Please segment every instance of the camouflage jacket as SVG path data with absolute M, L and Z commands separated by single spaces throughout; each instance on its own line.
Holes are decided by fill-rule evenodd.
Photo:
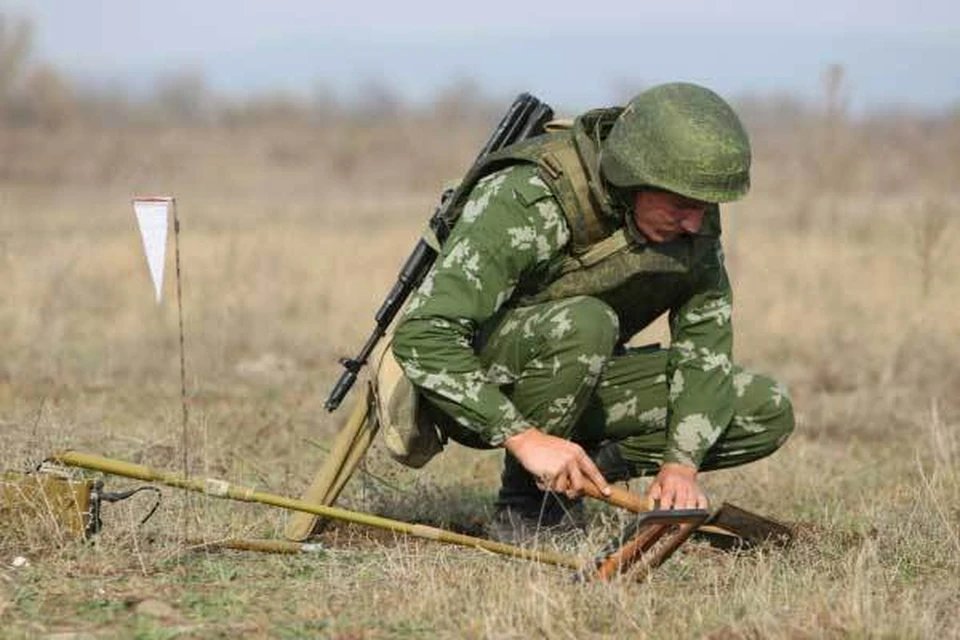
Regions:
M 570 232 L 557 201 L 532 164 L 519 164 L 484 177 L 473 189 L 459 220 L 435 264 L 411 299 L 396 329 L 392 350 L 409 378 L 427 394 L 442 394 L 446 406 L 456 405 L 451 417 L 492 445 L 501 445 L 504 440 L 533 426 L 523 419 L 495 381 L 495 375 L 482 369 L 475 347 L 478 337 L 493 328 L 506 308 L 539 301 L 538 294 L 548 291 L 562 279 L 565 264 L 569 264 Z M 733 418 L 731 292 L 720 245 L 718 223 L 699 237 L 686 236 L 664 244 L 645 243 L 634 231 L 631 253 L 654 252 L 658 258 L 630 277 L 615 279 L 615 285 L 589 292 L 609 304 L 619 316 L 622 343 L 668 310 L 671 334 L 667 371 L 669 392 L 667 427 L 669 435 L 665 460 L 696 466 Z

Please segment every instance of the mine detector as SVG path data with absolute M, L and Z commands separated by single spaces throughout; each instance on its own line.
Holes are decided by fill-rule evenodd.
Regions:
M 336 411 L 370 359 L 376 360 L 376 370 L 363 384 L 344 427 L 338 433 L 328 455 L 306 492 L 297 500 L 212 478 L 200 479 L 152 469 L 145 466 L 75 451 L 53 453 L 46 463 L 63 467 L 77 467 L 169 486 L 224 499 L 259 503 L 293 511 L 282 540 L 220 540 L 211 545 L 202 540 L 197 544 L 267 552 L 298 553 L 315 549 L 308 541 L 325 521 L 334 520 L 372 527 L 437 542 L 452 544 L 574 569 L 578 578 L 603 580 L 625 573 L 640 579 L 664 561 L 695 532 L 705 535 L 721 546 L 740 548 L 762 542 L 789 543 L 793 533 L 783 525 L 727 504 L 712 513 L 706 510 L 658 510 L 656 504 L 617 485 L 604 497 L 598 488 L 588 483 L 585 494 L 633 514 L 619 534 L 591 558 L 583 560 L 537 547 L 519 547 L 420 524 L 408 523 L 337 507 L 335 502 L 366 453 L 383 422 L 374 401 L 377 377 L 388 345 L 380 344 L 409 296 L 427 274 L 455 223 L 456 205 L 467 194 L 470 172 L 458 186 L 445 190 L 425 232 L 400 270 L 397 280 L 375 316 L 376 326 L 356 357 L 340 360 L 345 369 L 324 405 L 329 412 Z M 30 473 L 0 482 L 0 515 L 48 516 L 59 512 L 75 535 L 88 538 L 100 529 L 99 504 L 129 497 L 137 489 L 117 494 L 103 493 L 102 484 Z M 516 98 L 478 155 L 470 171 L 475 172 L 489 156 L 510 145 L 570 123 L 554 120 L 552 108 L 525 92 Z M 415 458 L 409 466 L 421 466 L 426 460 Z M 408 414 L 409 420 L 416 422 L 416 415 Z M 417 393 L 409 385 L 405 392 Z

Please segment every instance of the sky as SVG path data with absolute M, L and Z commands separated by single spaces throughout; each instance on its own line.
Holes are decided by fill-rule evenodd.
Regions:
M 427 100 L 457 79 L 469 78 L 494 95 L 530 90 L 549 102 L 584 107 L 622 99 L 632 88 L 663 81 L 685 80 L 703 83 L 725 95 L 789 93 L 808 99 L 817 99 L 822 68 L 834 62 L 845 65 L 853 107 L 865 109 L 905 106 L 942 110 L 960 102 L 960 2 L 945 0 L 807 0 L 803 3 L 750 0 L 731 2 L 692 0 L 652 3 L 635 0 L 605 0 L 601 3 L 492 0 L 476 3 L 431 0 L 331 2 L 327 0 L 0 0 L 0 14 L 29 18 L 35 25 L 35 55 L 90 83 L 148 86 L 157 76 L 184 71 L 202 72 L 214 90 L 238 94 L 278 89 L 310 94 L 319 84 L 345 96 L 370 80 L 385 83 L 410 100 Z

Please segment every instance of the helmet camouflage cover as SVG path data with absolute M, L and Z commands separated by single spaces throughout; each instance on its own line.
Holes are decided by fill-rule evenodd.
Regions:
M 628 189 L 643 187 L 660 188 L 702 201 L 715 203 L 733 201 L 745 195 L 749 188 L 750 146 L 747 134 L 735 112 L 720 96 L 706 88 L 690 83 L 672 83 L 652 87 L 632 99 L 617 120 L 603 144 L 601 166 L 604 177 L 616 187 Z

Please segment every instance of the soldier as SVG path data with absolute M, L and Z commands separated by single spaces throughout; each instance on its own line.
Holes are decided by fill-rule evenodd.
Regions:
M 747 135 L 733 109 L 714 92 L 694 84 L 674 83 L 653 87 L 634 98 L 625 108 L 598 109 L 579 116 L 571 128 L 548 133 L 499 151 L 485 164 L 462 207 L 458 221 L 432 269 L 410 301 L 394 336 L 393 353 L 444 435 L 472 448 L 502 447 L 507 450 L 491 535 L 516 542 L 538 529 L 569 522 L 565 515 L 588 481 L 607 491 L 607 482 L 655 474 L 647 494 L 665 508 L 706 508 L 707 499 L 697 482 L 697 472 L 737 466 L 770 455 L 782 445 L 794 427 L 791 403 L 783 386 L 771 378 L 742 369 L 732 362 L 731 291 L 721 249 L 719 205 L 745 196 L 749 186 L 750 149 Z M 669 313 L 670 347 L 624 347 L 631 337 L 664 313 Z

